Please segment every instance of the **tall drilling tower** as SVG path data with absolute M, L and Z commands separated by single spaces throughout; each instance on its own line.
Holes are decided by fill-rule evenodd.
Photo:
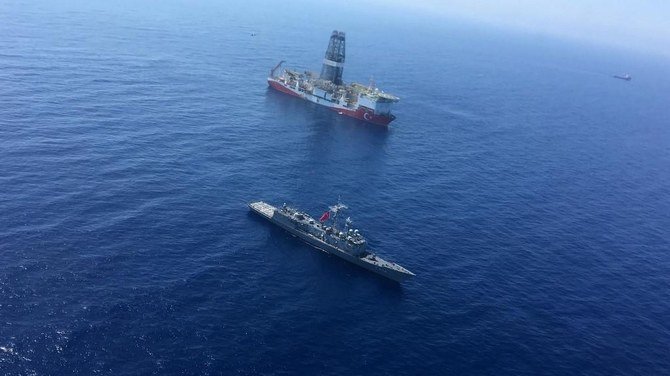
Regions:
M 331 35 L 328 47 L 326 51 L 320 76 L 321 79 L 330 81 L 337 85 L 342 85 L 343 83 L 342 77 L 345 58 L 345 33 L 334 30 Z

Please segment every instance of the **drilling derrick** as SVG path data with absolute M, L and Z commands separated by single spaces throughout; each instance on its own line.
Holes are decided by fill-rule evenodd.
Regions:
M 321 79 L 330 81 L 337 85 L 342 85 L 343 83 L 342 77 L 345 58 L 345 33 L 334 30 L 331 35 L 328 47 L 326 51 L 320 76 Z

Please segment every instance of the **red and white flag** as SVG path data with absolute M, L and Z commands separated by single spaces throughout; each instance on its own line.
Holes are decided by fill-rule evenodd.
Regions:
M 324 222 L 328 220 L 330 217 L 330 211 L 326 211 L 320 218 L 319 220 L 320 222 Z

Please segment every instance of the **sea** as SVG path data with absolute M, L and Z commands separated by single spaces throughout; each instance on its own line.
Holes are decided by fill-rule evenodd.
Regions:
M 188 1 L 39 1 L 5 0 L 0 3 L 0 375 L 670 375 L 670 63 L 663 57 L 381 6 L 365 7 L 358 2 Z M 298 69 L 319 71 L 331 31 L 347 32 L 345 80 L 370 83 L 401 98 L 393 110 L 397 119 L 387 128 L 364 123 L 268 89 L 266 75 L 281 60 Z M 349 206 L 347 213 L 379 256 L 403 265 L 417 276 L 400 285 L 312 248 L 248 211 L 247 203 L 259 200 L 293 205 L 317 217 L 339 200 Z M 625 72 L 634 77 L 628 82 L 611 77 Z

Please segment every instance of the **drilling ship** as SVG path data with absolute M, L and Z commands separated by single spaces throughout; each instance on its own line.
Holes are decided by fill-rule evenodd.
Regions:
M 415 275 L 401 266 L 397 264 L 384 260 L 367 249 L 367 242 L 357 229 L 353 229 L 351 220 L 347 218 L 343 229 L 338 226 L 337 219 L 339 213 L 348 207 L 339 203 L 331 207 L 322 215 L 318 221 L 307 214 L 284 204 L 280 209 L 262 201 L 249 203 L 250 210 L 301 239 L 310 245 L 327 253 L 334 255 L 394 281 L 401 282 Z
M 367 122 L 385 126 L 396 118 L 391 112 L 392 104 L 398 102 L 399 98 L 384 92 L 375 87 L 373 82 L 366 86 L 358 83 L 345 84 L 342 79 L 345 57 L 345 32 L 333 31 L 325 55 L 320 76 L 307 70 L 303 73 L 288 68 L 282 69 L 283 60 L 272 69 L 268 78 L 268 84 L 273 88 L 279 91 L 329 108 L 339 114 L 351 117 Z

